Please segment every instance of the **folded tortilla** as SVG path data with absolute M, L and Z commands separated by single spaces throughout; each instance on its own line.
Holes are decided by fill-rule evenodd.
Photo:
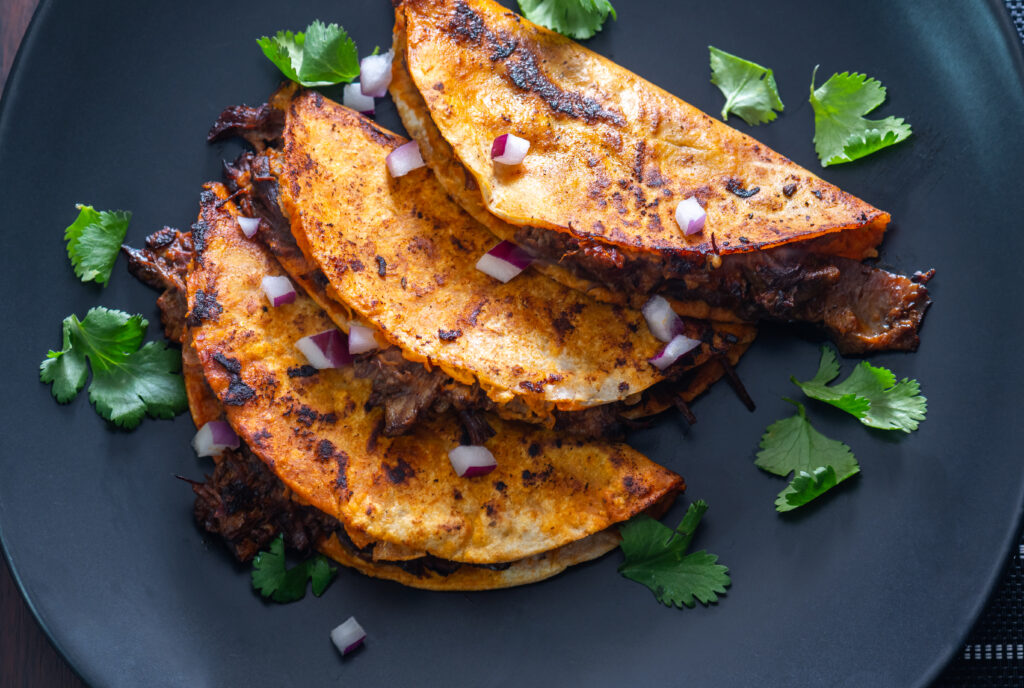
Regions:
M 663 345 L 653 337 L 639 311 L 603 303 L 529 269 L 504 285 L 476 268 L 476 261 L 496 243 L 493 234 L 449 199 L 430 171 L 422 168 L 396 180 L 387 172 L 386 157 L 405 140 L 315 92 L 302 92 L 288 103 L 280 151 L 265 151 L 269 169 L 278 179 L 280 206 L 298 246 L 288 249 L 288 239 L 270 236 L 268 244 L 293 276 L 305 277 L 314 265 L 326 279 L 326 287 L 310 291 L 327 308 L 318 292 L 344 306 L 329 311 L 345 330 L 352 315 L 374 327 L 408 359 L 437 367 L 463 385 L 478 385 L 505 416 L 549 423 L 554 411 L 576 411 L 631 399 L 667 378 L 648 361 Z M 709 341 L 680 365 L 690 368 L 736 348 L 742 351 L 753 337 L 753 330 L 743 326 L 690 324 Z
M 473 479 L 458 478 L 449 464 L 447 452 L 459 444 L 460 432 L 450 417 L 425 423 L 408 436 L 390 438 L 379 436 L 380 409 L 366 409 L 369 383 L 354 377 L 350 368 L 322 370 L 312 375 L 294 341 L 333 326 L 329 318 L 303 293 L 294 303 L 271 309 L 259 287 L 262 277 L 284 272 L 261 243 L 245 239 L 235 220 L 237 210 L 220 185 L 204 193 L 200 221 L 192 227 L 197 259 L 187 281 L 192 341 L 208 383 L 225 409 L 228 420 L 246 443 L 301 500 L 341 522 L 357 549 L 370 542 L 391 545 L 400 558 L 422 553 L 455 563 L 495 566 L 538 556 L 546 562 L 535 569 L 547 576 L 581 557 L 607 550 L 607 538 L 597 538 L 579 554 L 550 554 L 556 549 L 579 542 L 671 498 L 682 486 L 682 479 L 624 445 L 564 441 L 557 433 L 526 425 L 493 419 L 497 435 L 487 443 L 499 466 L 487 476 Z M 531 574 L 517 572 L 493 580 L 525 582 Z
M 407 66 L 435 124 L 477 181 L 489 211 L 511 223 L 543 227 L 644 252 L 747 252 L 842 231 L 844 245 L 838 254 L 860 259 L 873 254 L 890 215 L 840 190 L 768 148 L 572 40 L 527 21 L 492 0 L 403 0 L 396 11 L 404 15 Z M 491 141 L 508 132 L 531 141 L 529 155 L 519 167 L 499 167 L 490 160 Z M 674 220 L 675 204 L 695 194 L 706 208 L 708 232 L 685 237 Z M 713 230 L 717 249 L 709 241 Z
M 653 291 L 671 297 L 680 312 L 696 317 L 821 322 L 844 352 L 917 348 L 917 328 L 930 301 L 922 283 L 859 264 L 859 260 L 876 255 L 890 215 L 826 182 L 772 150 L 573 41 L 527 21 L 491 0 L 404 0 L 396 5 L 392 93 L 404 122 L 448 192 L 499 236 L 509 238 L 559 265 L 550 276 L 607 300 L 637 304 Z M 491 143 L 505 133 L 529 140 L 530 151 L 520 165 L 499 165 L 490 160 Z M 695 197 L 707 214 L 703 231 L 687 236 L 674 218 L 679 203 Z

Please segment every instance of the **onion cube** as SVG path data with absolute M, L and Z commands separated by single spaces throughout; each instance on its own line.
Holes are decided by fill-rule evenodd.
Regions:
M 681 319 L 673 310 L 670 303 L 663 297 L 655 295 L 645 303 L 641 310 L 653 335 L 662 342 L 669 342 L 677 335 L 683 332 L 683 324 Z
M 375 111 L 375 102 L 373 97 L 366 95 L 361 91 L 359 82 L 350 83 L 345 85 L 343 91 L 343 104 L 351 109 L 355 110 L 365 115 L 372 115 Z
M 378 348 L 372 329 L 354 323 L 350 323 L 348 337 L 348 350 L 351 355 L 361 354 Z
M 367 635 L 361 626 L 353 616 L 332 630 L 330 634 L 331 640 L 343 655 L 347 655 L 362 645 Z
M 494 470 L 497 464 L 493 454 L 484 446 L 459 446 L 449 451 L 449 459 L 454 470 L 461 477 L 473 477 L 486 474 Z
M 685 235 L 692 235 L 701 232 L 705 226 L 706 214 L 704 209 L 696 198 L 692 196 L 679 203 L 676 209 L 675 218 L 679 226 L 683 231 Z
M 687 353 L 701 345 L 700 341 L 689 338 L 682 334 L 678 334 L 653 358 L 649 360 L 655 367 L 662 371 L 666 369 Z
M 389 49 L 386 53 L 367 56 L 360 61 L 360 79 L 362 95 L 372 97 L 381 97 L 385 96 L 392 77 L 392 63 L 394 55 L 393 50 Z
M 288 277 L 267 275 L 262 278 L 261 285 L 262 289 L 272 306 L 276 307 L 294 302 L 296 298 L 296 292 Z
M 242 216 L 237 216 L 236 219 L 244 235 L 248 238 L 252 238 L 257 232 L 259 224 L 259 219 Z
M 386 158 L 386 164 L 392 177 L 400 177 L 415 169 L 425 166 L 425 164 L 420 153 L 417 141 L 411 141 L 392 150 Z
M 352 362 L 352 358 L 349 354 L 345 335 L 335 328 L 320 333 L 302 338 L 296 342 L 296 347 L 307 359 L 312 366 L 318 369 L 327 369 L 344 367 Z
M 207 423 L 200 428 L 192 440 L 192 445 L 198 456 L 219 456 L 225 449 L 237 449 L 240 445 L 240 439 L 228 423 L 220 420 L 215 420 Z
M 511 165 L 517 165 L 523 162 L 530 146 L 530 141 L 511 134 L 504 134 L 495 138 L 492 143 L 491 152 L 491 157 L 493 161 L 504 164 Z
M 534 257 L 512 242 L 502 241 L 481 257 L 476 264 L 477 269 L 502 282 L 506 283 L 519 274 L 532 263 Z

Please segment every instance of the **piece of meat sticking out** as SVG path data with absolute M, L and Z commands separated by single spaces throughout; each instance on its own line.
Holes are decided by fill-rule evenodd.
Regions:
M 121 248 L 127 259 L 129 272 L 138 279 L 149 286 L 162 292 L 157 301 L 166 338 L 180 343 L 184 335 L 188 309 L 185 284 L 187 269 L 193 254 L 191 233 L 165 227 L 146 238 L 144 249 L 137 249 L 123 244 Z
M 586 244 L 566 234 L 528 227 L 518 229 L 515 241 L 528 250 L 571 269 L 583 277 L 605 283 L 615 290 L 636 294 L 659 293 L 685 300 L 698 300 L 733 311 L 741 320 L 752 322 L 762 320 L 811 322 L 823 327 L 844 355 L 889 350 L 916 350 L 919 343 L 918 333 L 924 314 L 931 303 L 924 280 L 916 280 L 846 258 L 815 253 L 814 246 L 783 246 L 766 250 L 717 256 L 665 258 L 631 257 L 611 246 Z
M 220 536 L 239 561 L 247 562 L 270 543 L 279 533 L 283 534 L 285 547 L 303 554 L 310 552 L 320 538 L 342 529 L 338 521 L 311 507 L 303 506 L 292 500 L 286 487 L 244 444 L 239 450 L 226 450 L 218 459 L 212 475 L 204 483 L 188 480 L 196 496 L 194 507 L 195 521 L 206 531 Z

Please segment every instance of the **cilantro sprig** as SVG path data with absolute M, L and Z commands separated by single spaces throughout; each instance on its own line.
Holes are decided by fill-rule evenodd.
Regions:
M 810 88 L 810 102 L 814 111 L 815 121 L 814 145 L 822 166 L 850 162 L 905 140 L 912 134 L 911 126 L 899 117 L 888 117 L 878 120 L 870 120 L 863 117 L 878 107 L 886 98 L 886 89 L 880 82 L 863 74 L 846 72 L 833 75 L 823 84 L 815 89 L 815 78 L 818 67 L 815 67 Z
M 66 228 L 64 236 L 67 246 L 67 253 L 77 277 L 83 282 L 94 281 L 106 286 L 108 282 L 122 242 L 126 234 L 132 213 L 128 211 L 97 211 L 90 205 L 76 204 L 79 213 L 75 221 Z
M 269 551 L 260 551 L 253 560 L 253 569 L 251 574 L 252 586 L 264 597 L 279 603 L 293 602 L 301 599 L 305 596 L 307 581 L 311 582 L 313 595 L 320 597 L 337 574 L 337 568 L 330 565 L 327 559 L 319 554 L 289 569 L 285 559 L 283 535 L 279 535 L 271 542 Z
M 518 0 L 521 11 L 528 20 L 567 36 L 580 40 L 589 38 L 600 31 L 609 13 L 613 19 L 617 19 L 616 11 L 609 0 Z
M 59 403 L 69 403 L 84 387 L 91 366 L 92 380 L 89 386 L 89 398 L 101 416 L 121 427 L 131 429 L 137 426 L 145 415 L 155 418 L 170 418 L 184 411 L 188 406 L 183 381 L 179 373 L 181 366 L 180 353 L 167 348 L 163 342 L 150 341 L 140 348 L 148 323 L 144 317 L 96 306 L 80 321 L 76 315 L 65 317 L 62 327 L 62 350 L 49 352 L 40 366 L 40 380 L 45 383 L 52 383 L 51 392 Z
M 777 421 L 768 427 L 762 437 L 755 464 L 762 469 L 773 474 L 784 477 L 794 474 L 793 480 L 778 496 L 775 504 L 778 512 L 790 511 L 811 501 L 859 472 L 859 466 L 850 448 L 843 443 L 829 438 L 816 430 L 807 419 L 805 407 L 799 403 L 786 399 L 797 406 L 797 413 L 791 417 Z
M 927 399 L 920 394 L 920 384 L 915 380 L 905 378 L 898 382 L 894 373 L 887 368 L 874 366 L 866 361 L 860 362 L 846 380 L 831 386 L 826 386 L 839 375 L 839 366 L 835 352 L 829 346 L 823 346 L 819 368 L 813 379 L 803 382 L 790 378 L 808 397 L 828 403 L 851 414 L 867 426 L 885 430 L 901 430 L 908 433 L 917 429 L 920 421 L 925 420 L 927 409 Z
M 264 36 L 257 40 L 264 54 L 288 78 L 306 87 L 316 87 L 350 82 L 360 74 L 360 66 L 356 44 L 339 24 L 332 23 L 327 25 L 316 19 L 307 28 L 305 32 L 280 31 L 273 37 Z
M 709 45 L 711 74 L 711 82 L 721 90 L 726 100 L 721 112 L 722 120 L 727 121 L 730 112 L 735 114 L 752 126 L 773 121 L 784 108 L 780 98 L 772 70 Z
M 717 601 L 731 583 L 727 567 L 717 564 L 718 557 L 703 550 L 687 553 L 695 532 L 708 506 L 702 499 L 690 505 L 679 526 L 674 530 L 646 515 L 640 515 L 619 527 L 623 539 L 620 546 L 626 558 L 618 570 L 623 576 L 647 586 L 663 605 L 694 608 L 696 602 L 706 605 Z

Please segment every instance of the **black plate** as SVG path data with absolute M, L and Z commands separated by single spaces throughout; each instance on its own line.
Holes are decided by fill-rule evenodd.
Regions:
M 199 477 L 210 467 L 187 446 L 194 430 L 186 415 L 171 422 L 147 421 L 133 434 L 111 430 L 82 399 L 58 407 L 35 372 L 47 349 L 59 347 L 61 318 L 99 304 L 146 314 L 157 323 L 154 294 L 128 277 L 121 260 L 107 290 L 77 283 L 64 256 L 62 230 L 74 218 L 74 202 L 134 210 L 130 243 L 165 224 L 187 226 L 194 216 L 199 188 L 237 148 L 206 146 L 203 136 L 222 106 L 263 100 L 279 79 L 252 39 L 280 28 L 301 28 L 314 18 L 341 21 L 366 51 L 390 43 L 390 3 L 328 0 L 221 2 L 48 0 L 39 9 L 7 89 L 0 121 L 0 198 L 5 232 L 2 358 L 8 372 L 1 404 L 6 428 L 0 472 L 0 524 L 11 567 L 53 641 L 88 682 L 102 685 L 526 685 L 905 686 L 927 682 L 949 658 L 983 605 L 1017 530 L 1024 498 L 1019 401 L 1019 341 L 1024 325 L 1014 289 L 1022 247 L 1019 180 L 1024 158 L 1022 61 L 1004 11 L 997 3 L 768 3 L 748 1 L 707 3 L 619 2 L 619 19 L 590 43 L 593 48 L 715 114 L 722 98 L 708 80 L 707 43 L 773 66 L 787 109 L 775 124 L 752 130 L 765 143 L 816 170 L 807 88 L 815 63 L 821 79 L 835 71 L 859 70 L 881 79 L 891 96 L 879 115 L 905 115 L 915 128 L 911 141 L 862 161 L 825 170 L 826 179 L 891 211 L 895 219 L 881 261 L 904 271 L 938 268 L 920 352 L 873 359 L 923 383 L 931 408 L 920 431 L 906 438 L 873 432 L 816 405 L 809 411 L 820 430 L 852 445 L 863 474 L 819 505 L 787 519 L 773 512 L 773 499 L 784 483 L 753 467 L 753 453 L 764 426 L 792 410 L 780 397 L 798 395 L 787 376 L 812 374 L 817 362 L 817 340 L 779 328 L 767 328 L 739 368 L 759 408 L 749 415 L 723 383 L 695 405 L 700 422 L 685 439 L 674 417 L 632 438 L 635 446 L 688 477 L 688 498 L 704 497 L 712 506 L 697 540 L 732 568 L 733 587 L 719 606 L 679 611 L 660 606 L 646 589 L 617 575 L 618 553 L 538 585 L 487 594 L 442 594 L 417 591 L 343 571 L 325 597 L 284 606 L 264 604 L 250 589 L 247 570 L 199 533 L 191 519 L 191 492 L 171 474 Z M 354 613 L 370 633 L 366 649 L 342 661 L 328 640 L 328 630 Z M 398 127 L 392 106 L 385 104 L 381 122 Z

